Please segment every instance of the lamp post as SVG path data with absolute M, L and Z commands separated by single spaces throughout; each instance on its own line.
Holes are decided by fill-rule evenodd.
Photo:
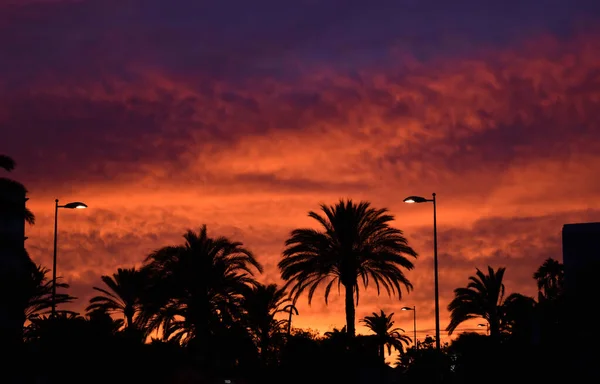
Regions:
M 406 203 L 418 203 L 433 202 L 433 220 L 434 242 L 434 280 L 435 302 L 435 316 L 436 338 L 436 348 L 439 352 L 440 348 L 440 336 L 439 313 L 439 294 L 438 271 L 438 263 L 437 240 L 436 194 L 437 193 L 432 193 L 432 199 L 427 199 L 423 197 L 419 196 L 410 196 L 402 200 Z
M 418 348 L 417 335 L 416 331 L 417 327 L 416 322 L 416 306 L 412 306 L 414 307 L 402 307 L 401 310 L 404 311 L 413 311 L 413 318 L 414 322 L 413 325 L 414 343 L 414 347 L 416 351 Z
M 51 314 L 53 318 L 56 317 L 56 280 L 57 258 L 57 228 L 58 210 L 59 208 L 76 209 L 83 209 L 87 208 L 87 204 L 80 202 L 74 202 L 68 203 L 64 205 L 59 205 L 59 201 L 57 198 L 55 201 L 54 234 L 53 268 L 52 289 L 52 307 Z

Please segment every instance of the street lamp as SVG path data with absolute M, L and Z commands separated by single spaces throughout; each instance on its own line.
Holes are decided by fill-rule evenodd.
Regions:
M 402 200 L 406 203 L 418 203 L 433 202 L 433 220 L 434 242 L 434 280 L 435 302 L 435 316 L 436 338 L 436 349 L 440 351 L 440 336 L 439 313 L 439 294 L 438 271 L 438 263 L 437 240 L 437 229 L 436 206 L 436 193 L 432 193 L 432 199 L 427 199 L 423 197 L 419 196 L 410 196 Z
M 402 307 L 401 310 L 404 311 L 413 311 L 413 316 L 414 322 L 413 326 L 414 340 L 414 347 L 416 351 L 418 348 L 417 335 L 416 331 L 417 327 L 416 322 L 416 306 L 412 306 L 414 307 Z
M 53 259 L 52 300 L 52 312 L 51 312 L 53 319 L 56 315 L 56 280 L 57 258 L 57 228 L 58 210 L 59 208 L 76 209 L 83 209 L 87 208 L 87 204 L 80 202 L 71 202 L 64 205 L 58 205 L 59 201 L 57 198 L 55 201 L 55 207 L 54 230 L 54 244 Z

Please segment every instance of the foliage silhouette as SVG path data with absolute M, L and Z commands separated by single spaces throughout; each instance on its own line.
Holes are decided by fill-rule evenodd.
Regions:
M 144 276 L 135 268 L 123 269 L 119 268 L 112 276 L 101 276 L 101 279 L 109 290 L 97 287 L 93 287 L 93 289 L 103 294 L 94 297 L 89 300 L 89 304 L 85 311 L 90 312 L 100 310 L 105 311 L 111 314 L 116 313 L 123 315 L 126 327 L 132 327 L 134 324 L 134 317 L 139 309 L 144 288 Z
M 276 316 L 284 311 L 286 304 L 291 301 L 288 294 L 284 288 L 280 288 L 275 284 L 266 285 L 258 283 L 245 292 L 242 305 L 245 311 L 244 317 L 247 323 L 248 329 L 259 351 L 262 363 L 265 366 L 269 365 L 269 360 L 273 358 L 277 350 L 284 342 L 287 329 L 288 319 L 277 319 Z
M 188 347 L 195 352 L 205 365 L 221 366 L 232 352 L 221 347 L 220 338 L 242 333 L 240 321 L 243 315 L 242 305 L 243 295 L 249 288 L 257 283 L 254 277 L 254 271 L 262 272 L 262 266 L 258 263 L 253 254 L 240 243 L 232 241 L 224 237 L 210 238 L 207 233 L 207 229 L 204 224 L 198 233 L 190 231 L 184 234 L 185 244 L 177 246 L 166 246 L 151 253 L 146 259 L 140 271 L 146 276 L 148 283 L 141 301 L 141 309 L 135 323 L 149 335 L 153 331 L 162 331 L 162 340 L 170 340 Z
M 563 291 L 564 273 L 564 266 L 559 262 L 551 258 L 547 258 L 544 262 L 536 271 L 533 276 L 537 283 L 537 287 L 539 291 L 539 301 L 546 300 L 558 299 Z
M 495 271 L 492 267 L 488 267 L 488 274 L 486 275 L 478 269 L 475 276 L 470 276 L 468 284 L 466 288 L 456 288 L 454 291 L 455 296 L 448 306 L 450 313 L 450 322 L 446 329 L 450 335 L 461 323 L 474 318 L 483 318 L 488 322 L 491 338 L 499 339 L 501 329 L 502 307 L 505 288 L 503 283 L 503 279 L 505 268 L 499 268 Z
M 119 268 L 114 274 L 101 277 L 105 287 L 92 287 L 100 294 L 90 300 L 85 316 L 60 309 L 56 318 L 50 318 L 52 284 L 47 277 L 48 270 L 31 262 L 27 274 L 19 283 L 20 290 L 14 296 L 20 299 L 19 315 L 23 320 L 21 337 L 29 368 L 15 382 L 75 383 L 83 379 L 89 383 L 119 382 L 166 383 L 223 383 L 223 379 L 245 384 L 296 383 L 432 383 L 457 384 L 529 379 L 548 383 L 567 371 L 571 378 L 584 369 L 579 361 L 586 351 L 575 354 L 578 365 L 563 350 L 566 345 L 561 335 L 565 312 L 564 271 L 561 263 L 548 258 L 532 276 L 539 291 L 537 299 L 516 293 L 504 298 L 504 269 L 488 267 L 487 274 L 477 269 L 466 287 L 454 289 L 455 296 L 448 307 L 451 317 L 447 330 L 451 335 L 464 320 L 479 318 L 489 321 L 491 336 L 463 332 L 437 352 L 432 337 L 427 336 L 417 349 L 405 350 L 411 338 L 394 326 L 393 313 L 375 312 L 360 319 L 374 335 L 355 335 L 347 330 L 354 328 L 354 306 L 358 304 L 358 282 L 373 283 L 400 297 L 400 288 L 412 289 L 401 269 L 412 269 L 408 256 L 417 257 L 399 231 L 389 227 L 390 215 L 363 202 L 358 204 L 341 200 L 337 206 L 322 206 L 323 214 L 309 213 L 322 226 L 321 230 L 299 229 L 292 232 L 278 266 L 286 282 L 284 286 L 259 283 L 255 277 L 263 269 L 252 253 L 240 243 L 221 237 L 209 237 L 205 225 L 197 232 L 187 231 L 182 245 L 162 247 L 150 253 L 140 268 Z M 285 310 L 307 289 L 309 302 L 320 282 L 325 282 L 325 301 L 334 285 L 343 286 L 352 306 L 351 312 L 346 305 L 346 325 L 321 335 L 309 329 L 293 329 L 287 334 L 288 314 Z M 58 303 L 65 304 L 76 299 L 64 291 L 70 286 L 59 281 Z M 396 348 L 401 353 L 394 369 L 384 363 L 385 347 L 390 354 Z M 157 336 L 147 343 L 150 335 Z
M 319 284 L 325 283 L 325 301 L 327 302 L 332 287 L 337 284 L 338 289 L 343 285 L 345 292 L 346 326 L 350 337 L 355 336 L 355 308 L 359 300 L 359 280 L 366 288 L 370 280 L 375 285 L 379 295 L 381 286 L 390 294 L 396 294 L 401 297 L 401 285 L 409 292 L 413 287 L 401 268 L 411 270 L 414 266 L 407 256 L 416 258 L 417 254 L 408 244 L 402 231 L 391 227 L 389 223 L 395 219 L 386 209 L 376 209 L 371 207 L 369 202 L 362 201 L 357 204 L 350 200 L 341 200 L 334 206 L 321 205 L 322 215 L 311 210 L 308 215 L 319 223 L 323 230 L 307 228 L 293 230 L 289 239 L 285 241 L 286 248 L 283 252 L 283 257 L 278 264 L 283 279 L 287 282 L 285 287 L 292 286 L 291 293 L 295 301 L 307 288 L 309 304 Z
M 373 312 L 371 316 L 366 316 L 361 320 L 366 326 L 370 330 L 375 333 L 375 338 L 378 345 L 378 354 L 384 364 L 385 362 L 385 348 L 387 345 L 388 354 L 392 354 L 392 347 L 402 355 L 405 351 L 404 346 L 409 344 L 411 342 L 411 338 L 402 334 L 404 330 L 398 327 L 394 328 L 394 322 L 392 319 L 394 313 L 386 314 L 382 309 L 379 314 Z
M 50 270 L 38 264 L 31 272 L 27 290 L 28 294 L 27 305 L 25 311 L 25 320 L 30 321 L 41 316 L 50 314 L 52 309 L 52 290 L 53 280 L 47 277 Z M 56 292 L 56 303 L 57 307 L 62 304 L 70 303 L 77 299 L 69 294 Z M 69 288 L 69 284 L 61 282 L 62 277 L 57 276 L 56 281 L 56 287 L 65 290 Z

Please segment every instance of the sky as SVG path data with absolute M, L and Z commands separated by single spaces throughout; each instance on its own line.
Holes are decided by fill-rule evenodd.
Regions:
M 455 0 L 288 0 L 159 1 L 155 0 L 0 0 L 0 152 L 14 157 L 18 166 L 10 176 L 26 185 L 37 223 L 28 227 L 26 247 L 34 261 L 51 268 L 54 202 L 84 201 L 90 209 L 59 211 L 58 274 L 66 279 L 77 299 L 72 308 L 83 311 L 103 275 L 140 264 L 153 249 L 183 243 L 183 232 L 207 224 L 210 236 L 228 236 L 251 249 L 266 269 L 258 278 L 263 283 L 282 283 L 276 266 L 291 229 L 315 225 L 306 213 L 345 198 L 370 201 L 377 208 L 387 207 L 419 256 L 407 276 L 415 288 L 398 299 L 376 294 L 375 286 L 362 291 L 356 319 L 381 310 L 395 313 L 396 324 L 412 336 L 412 314 L 399 308 L 416 305 L 418 338 L 434 334 L 433 245 L 432 204 L 403 204 L 406 195 L 437 196 L 441 330 L 447 326 L 453 289 L 465 286 L 477 269 L 506 267 L 505 290 L 536 296 L 535 270 L 549 257 L 562 261 L 561 230 L 565 223 L 599 221 L 600 167 L 600 29 L 600 2 L 593 0 Z M 343 297 L 334 292 L 328 306 L 318 293 L 310 307 L 305 296 L 299 299 L 294 325 L 323 332 L 344 326 Z M 458 328 L 476 330 L 476 320 Z M 358 323 L 359 334 L 368 331 Z

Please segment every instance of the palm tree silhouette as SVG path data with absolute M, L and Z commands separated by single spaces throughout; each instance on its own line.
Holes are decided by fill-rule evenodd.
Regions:
M 275 284 L 265 285 L 258 283 L 244 295 L 243 306 L 245 310 L 245 318 L 247 322 L 249 330 L 259 350 L 260 356 L 262 361 L 266 366 L 270 354 L 273 350 L 277 343 L 283 341 L 283 337 L 288 320 L 286 319 L 277 319 L 276 315 L 285 311 L 286 305 L 290 300 L 289 296 L 284 288 L 280 288 Z
M 293 286 L 291 291 L 294 301 L 308 288 L 308 301 L 310 305 L 315 291 L 320 284 L 328 280 L 325 289 L 325 302 L 327 303 L 331 289 L 335 284 L 344 286 L 345 294 L 346 325 L 350 338 L 355 336 L 355 307 L 359 299 L 359 279 L 366 288 L 369 281 L 374 282 L 379 295 L 381 286 L 387 291 L 388 295 L 396 294 L 401 297 L 401 285 L 410 291 L 412 285 L 403 273 L 402 268 L 409 270 L 413 269 L 413 264 L 406 256 L 417 257 L 417 253 L 411 248 L 400 230 L 390 227 L 389 223 L 395 219 L 386 209 L 374 209 L 367 200 L 356 204 L 349 200 L 341 200 L 334 206 L 320 205 L 324 216 L 312 211 L 308 214 L 322 226 L 322 231 L 308 228 L 296 229 L 291 232 L 291 237 L 285 242 L 286 248 L 278 265 L 287 286 Z
M 344 344 L 347 339 L 347 330 L 346 326 L 344 326 L 340 329 L 334 327 L 333 330 L 325 332 L 324 335 L 325 338 L 331 340 L 335 342 L 339 342 L 340 344 Z
M 171 339 L 175 342 L 185 344 L 192 342 L 205 346 L 213 333 L 217 331 L 222 323 L 241 318 L 241 302 L 243 293 L 256 282 L 253 276 L 253 269 L 262 272 L 262 266 L 258 263 L 253 254 L 240 243 L 231 241 L 225 237 L 210 238 L 205 224 L 197 234 L 190 230 L 184 234 L 185 244 L 176 246 L 167 246 L 154 251 L 147 257 L 141 271 L 147 274 L 149 285 L 142 301 L 142 308 L 137 321 L 148 332 L 158 329 L 162 329 L 164 340 Z
M 394 328 L 394 322 L 392 319 L 394 313 L 386 314 L 382 309 L 379 314 L 373 312 L 371 316 L 366 316 L 360 321 L 375 334 L 376 341 L 378 345 L 378 355 L 383 363 L 385 364 L 385 348 L 387 345 L 388 354 L 391 354 L 392 348 L 396 349 L 401 355 L 405 351 L 404 346 L 411 342 L 411 338 L 401 334 L 405 331 L 399 327 Z
M 458 288 L 454 290 L 455 296 L 448 306 L 450 313 L 451 321 L 446 329 L 450 335 L 462 323 L 470 319 L 477 318 L 482 318 L 488 321 L 490 333 L 490 337 L 497 338 L 500 336 L 504 294 L 505 288 L 503 283 L 503 279 L 505 268 L 499 268 L 496 270 L 489 266 L 487 275 L 476 268 L 476 276 L 469 276 L 469 282 L 466 288 Z
M 549 299 L 550 300 L 558 298 L 561 293 L 563 288 L 564 270 L 563 264 L 551 258 L 547 258 L 544 262 L 533 275 L 533 277 L 536 281 L 539 292 L 539 300 Z
M 104 275 L 100 277 L 109 290 L 93 286 L 93 289 L 103 294 L 94 297 L 89 300 L 89 304 L 86 310 L 88 313 L 100 310 L 110 314 L 117 313 L 122 314 L 125 320 L 125 327 L 132 327 L 134 324 L 134 318 L 139 308 L 144 286 L 143 275 L 135 267 L 127 269 L 118 268 L 117 272 L 110 276 Z
M 555 335 L 567 326 L 568 320 L 571 316 L 572 311 L 566 308 L 569 302 L 565 300 L 564 291 L 564 264 L 548 257 L 533 275 L 537 283 L 538 293 L 538 301 L 536 310 L 539 320 L 541 342 L 550 344 L 554 343 Z
M 52 290 L 53 280 L 47 277 L 50 270 L 37 264 L 31 272 L 30 277 L 25 290 L 27 293 L 27 303 L 24 314 L 25 320 L 31 322 L 35 319 L 51 313 L 52 309 Z M 56 305 L 64 304 L 72 302 L 78 298 L 66 293 L 56 293 Z M 60 281 L 62 277 L 57 277 L 56 288 L 69 289 L 69 284 Z

